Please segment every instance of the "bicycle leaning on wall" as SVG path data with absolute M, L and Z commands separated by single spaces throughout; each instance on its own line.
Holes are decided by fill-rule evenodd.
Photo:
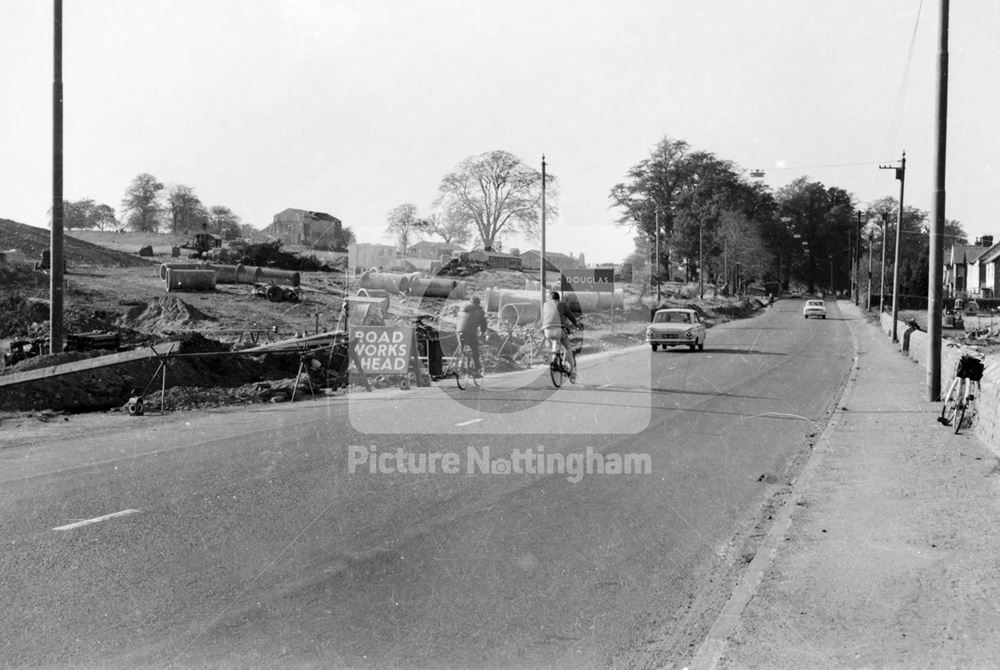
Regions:
M 983 359 L 967 354 L 961 357 L 957 365 L 955 377 L 949 387 L 943 399 L 942 411 L 938 421 L 944 425 L 954 427 L 954 433 L 958 434 L 964 423 L 967 414 L 970 418 L 974 415 L 975 400 L 980 390 L 980 382 L 983 376 L 984 364 Z

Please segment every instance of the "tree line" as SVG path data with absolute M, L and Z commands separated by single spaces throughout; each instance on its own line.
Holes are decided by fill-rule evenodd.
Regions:
M 786 290 L 794 280 L 809 290 L 847 291 L 853 278 L 862 286 L 867 282 L 867 261 L 874 254 L 880 255 L 883 239 L 889 245 L 886 272 L 891 275 L 898 201 L 888 196 L 863 206 L 846 190 L 801 177 L 774 192 L 731 162 L 712 153 L 693 149 L 687 142 L 664 137 L 645 158 L 629 169 L 626 179 L 610 189 L 611 205 L 619 210 L 618 224 L 632 232 L 636 249 L 629 259 L 636 267 L 651 267 L 660 279 L 673 279 L 678 269 L 686 280 L 703 279 L 721 286 L 752 279 L 775 282 Z M 928 282 L 929 228 L 928 213 L 908 206 L 903 215 L 900 262 L 901 294 L 926 297 Z M 945 233 L 948 244 L 967 243 L 967 237 L 958 221 L 947 221 Z
M 178 184 L 168 188 L 151 174 L 143 173 L 136 176 L 130 183 L 121 202 L 120 219 L 116 215 L 115 209 L 106 204 L 99 204 L 91 199 L 64 202 L 64 225 L 69 228 L 106 230 L 124 228 L 137 232 L 167 232 L 177 235 L 188 235 L 206 230 L 227 240 L 251 236 L 254 231 L 253 227 L 245 223 L 229 207 L 218 205 L 206 206 L 191 187 Z

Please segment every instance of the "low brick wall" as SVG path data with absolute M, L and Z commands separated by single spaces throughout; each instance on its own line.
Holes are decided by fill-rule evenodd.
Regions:
M 993 355 L 987 355 L 984 360 L 986 365 L 979 396 L 976 403 L 978 412 L 973 424 L 976 435 L 995 450 L 1000 449 L 1000 359 Z M 960 357 L 971 349 L 949 346 L 943 341 L 941 353 L 941 392 L 945 393 L 954 378 L 954 374 Z M 928 334 L 922 331 L 913 331 L 909 337 L 909 346 L 906 355 L 927 370 L 928 350 Z M 892 314 L 882 313 L 880 317 L 880 325 L 886 336 L 891 336 L 892 324 Z M 901 351 L 905 333 L 908 328 L 901 320 L 897 325 L 898 345 Z

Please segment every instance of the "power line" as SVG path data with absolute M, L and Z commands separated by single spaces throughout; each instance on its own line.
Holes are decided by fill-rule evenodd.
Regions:
M 923 0 L 921 0 L 918 7 L 906 60 L 890 123 L 883 155 L 890 155 L 898 141 L 904 105 L 918 29 L 922 10 Z

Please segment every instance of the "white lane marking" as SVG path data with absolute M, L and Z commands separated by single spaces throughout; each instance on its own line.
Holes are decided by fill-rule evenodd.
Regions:
M 69 530 L 88 525 L 94 524 L 115 518 L 129 515 L 140 512 L 139 510 L 133 509 L 127 509 L 125 510 L 85 520 L 58 527 L 51 529 L 54 531 L 60 531 Z
M 479 422 L 480 422 L 484 419 L 478 418 L 474 419 L 454 424 L 460 427 L 470 425 Z

